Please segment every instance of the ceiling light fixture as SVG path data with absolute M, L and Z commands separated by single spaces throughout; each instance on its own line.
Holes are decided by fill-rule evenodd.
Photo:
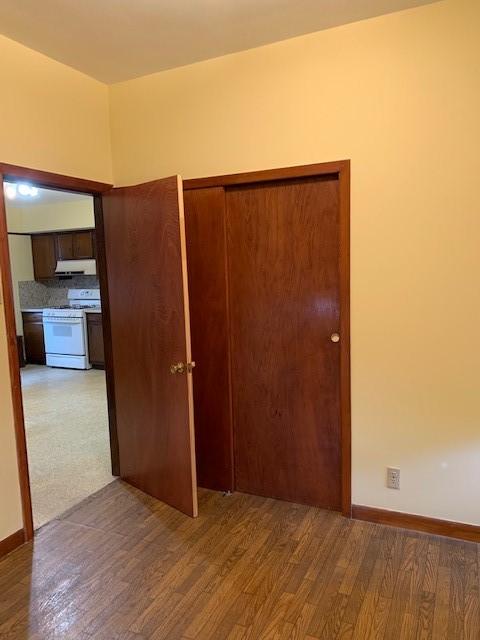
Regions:
M 33 198 L 38 197 L 39 193 L 38 188 L 27 183 L 4 183 L 4 192 L 7 198 L 11 200 L 15 199 L 19 195 L 26 198 Z

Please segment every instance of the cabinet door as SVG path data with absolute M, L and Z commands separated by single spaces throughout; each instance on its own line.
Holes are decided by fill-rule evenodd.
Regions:
M 26 362 L 30 364 L 46 364 L 42 315 L 35 313 L 23 313 L 23 324 Z
M 72 234 L 73 238 L 73 255 L 74 259 L 92 259 L 94 256 L 94 248 L 93 231 L 84 231 L 82 232 L 76 232 Z
M 69 233 L 56 234 L 56 251 L 58 260 L 69 260 L 74 259 L 74 251 L 73 234 Z
M 34 276 L 36 280 L 54 277 L 56 264 L 55 241 L 55 236 L 51 234 L 32 235 L 32 249 L 34 272 Z
M 98 313 L 87 313 L 87 324 L 88 342 L 89 360 L 92 365 L 99 367 L 104 367 L 105 364 L 104 353 L 103 330 L 102 325 L 102 315 Z

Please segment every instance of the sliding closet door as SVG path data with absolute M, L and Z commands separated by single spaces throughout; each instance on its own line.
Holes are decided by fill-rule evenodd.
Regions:
M 225 191 L 223 187 L 186 190 L 184 194 L 187 245 L 192 349 L 196 360 L 194 394 L 195 418 L 195 437 L 198 486 L 215 490 L 230 491 L 234 490 L 233 471 L 233 442 L 231 418 L 229 364 L 229 352 L 225 232 Z
M 228 250 L 233 416 L 236 490 L 334 509 L 341 508 L 341 474 L 339 392 L 340 350 L 336 335 L 339 329 L 339 196 L 337 176 L 232 187 L 227 190 L 227 244 Z

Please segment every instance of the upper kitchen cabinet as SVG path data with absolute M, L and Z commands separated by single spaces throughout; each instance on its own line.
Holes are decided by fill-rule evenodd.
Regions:
M 32 244 L 33 265 L 35 281 L 54 277 L 57 258 L 56 256 L 55 235 L 53 234 L 40 234 L 31 236 Z
M 56 256 L 57 260 L 69 260 L 74 259 L 73 240 L 73 234 L 69 233 L 62 233 L 60 234 L 55 234 Z
M 95 231 L 83 231 L 81 232 L 76 232 L 72 234 L 73 238 L 73 259 L 91 259 L 95 257 Z
M 56 242 L 57 260 L 91 259 L 94 258 L 94 231 L 88 230 L 86 231 L 79 231 L 56 234 Z
M 83 230 L 81 231 L 75 231 L 39 234 L 32 235 L 32 249 L 35 279 L 40 280 L 54 277 L 57 260 L 80 260 L 93 259 L 95 256 L 95 230 Z

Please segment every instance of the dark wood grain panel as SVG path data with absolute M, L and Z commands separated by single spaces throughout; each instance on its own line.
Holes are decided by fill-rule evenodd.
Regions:
M 56 264 L 56 255 L 55 238 L 54 234 L 38 234 L 31 237 L 34 274 L 35 280 L 47 279 L 54 277 Z
M 227 187 L 271 181 L 299 178 L 311 177 L 330 174 L 338 176 L 349 164 L 348 160 L 337 161 L 294 166 L 247 172 L 189 179 L 184 181 L 184 189 L 195 189 L 220 186 Z
M 136 186 L 115 189 L 103 195 L 103 219 L 115 387 L 117 428 L 119 447 L 121 477 L 133 485 L 191 515 L 197 514 L 194 438 L 193 433 L 193 405 L 191 375 L 171 375 L 170 364 L 190 361 L 191 354 L 188 312 L 186 257 L 181 180 L 173 177 Z
M 104 228 L 102 198 L 100 195 L 94 195 L 94 202 L 95 230 L 94 238 L 96 259 L 102 304 L 102 316 L 103 338 L 108 414 L 110 447 L 112 474 L 116 476 L 120 475 L 119 451 L 116 418 L 115 387 L 115 381 L 113 363 L 113 358 L 108 279 L 104 233 Z
M 88 346 L 89 362 L 96 368 L 104 368 L 105 364 L 104 342 L 102 320 L 102 314 L 98 313 L 86 313 L 87 328 Z
M 88 230 L 86 231 L 78 231 L 72 234 L 73 236 L 73 255 L 75 259 L 94 259 L 94 232 Z
M 234 419 L 236 488 L 241 491 L 336 509 L 341 509 L 340 354 L 339 345 L 330 341 L 331 334 L 340 330 L 339 267 L 339 193 L 338 176 L 244 186 L 227 189 L 227 227 L 229 270 L 233 409 Z
M 225 233 L 225 190 L 221 188 L 190 190 L 184 192 L 189 278 L 189 291 L 193 358 L 196 363 L 194 375 L 195 434 L 198 485 L 203 487 L 220 490 L 233 490 L 233 442 L 230 399 L 227 289 Z
M 10 553 L 16 549 L 24 543 L 25 539 L 24 530 L 20 529 L 9 536 L 0 541 L 0 558 Z
M 72 260 L 75 258 L 74 251 L 74 241 L 73 243 L 74 235 L 71 233 L 62 233 L 60 234 L 53 234 L 55 238 L 56 251 L 56 255 L 58 260 Z
M 44 365 L 46 362 L 46 358 L 44 338 L 43 319 L 42 313 L 26 312 L 22 312 L 26 363 L 33 364 Z
M 480 526 L 461 523 L 423 516 L 360 505 L 353 505 L 352 510 L 352 517 L 357 519 L 418 531 L 476 542 L 480 542 Z
M 48 172 L 37 169 L 30 168 L 4 163 L 0 163 L 0 171 L 7 180 L 21 180 L 30 181 L 42 187 L 81 193 L 95 194 L 99 194 L 109 190 L 112 186 L 111 184 L 70 176 Z

